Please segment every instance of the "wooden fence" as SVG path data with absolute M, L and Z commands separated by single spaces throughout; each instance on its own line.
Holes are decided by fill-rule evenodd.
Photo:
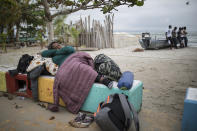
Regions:
M 82 20 L 82 18 L 75 24 L 77 29 L 81 31 L 81 32 L 79 35 L 78 42 L 78 46 L 83 46 L 88 47 L 101 49 L 106 48 L 114 48 L 113 33 L 113 25 L 114 15 L 107 15 L 106 17 L 105 15 L 104 25 L 102 25 L 99 21 L 95 20 L 92 20 L 92 23 L 90 16 L 86 17 L 85 20 Z

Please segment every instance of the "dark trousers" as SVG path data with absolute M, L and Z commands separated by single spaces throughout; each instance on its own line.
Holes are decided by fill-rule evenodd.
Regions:
M 38 77 L 41 75 L 50 75 L 50 73 L 45 69 L 45 65 L 40 65 L 42 66 L 39 66 L 34 69 L 28 73 L 28 78 L 31 82 L 32 95 L 34 100 L 37 101 L 38 101 Z
M 177 48 L 177 45 L 178 41 L 176 37 L 173 37 L 172 39 L 174 47 Z
M 187 37 L 183 37 L 185 45 L 185 47 L 187 47 L 188 39 Z
M 183 46 L 182 37 L 178 36 L 180 37 L 177 37 L 178 43 L 180 44 L 180 48 L 184 47 Z
M 167 40 L 171 41 L 170 42 L 170 48 L 174 47 L 173 46 L 173 42 L 172 37 L 167 37 Z
M 184 41 L 184 37 L 180 37 L 181 42 L 180 45 L 181 48 L 185 47 Z

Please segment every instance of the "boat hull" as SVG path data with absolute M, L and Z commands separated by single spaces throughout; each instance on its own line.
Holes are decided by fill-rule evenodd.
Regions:
M 167 40 L 149 40 L 141 39 L 139 42 L 142 48 L 147 49 L 158 49 L 170 47 L 170 46 Z

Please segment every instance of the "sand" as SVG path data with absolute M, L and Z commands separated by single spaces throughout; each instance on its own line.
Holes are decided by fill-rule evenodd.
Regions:
M 125 43 L 123 41 L 121 48 L 105 49 L 100 50 L 96 51 L 87 51 L 93 58 L 98 54 L 103 53 L 112 58 L 119 66 L 123 72 L 128 70 L 134 72 L 135 79 L 143 81 L 144 86 L 143 93 L 143 100 L 142 109 L 139 114 L 141 127 L 141 131 L 174 131 L 181 130 L 181 124 L 183 109 L 184 100 L 186 89 L 190 87 L 197 88 L 197 48 L 193 47 L 189 47 L 180 49 L 176 49 L 146 50 L 143 52 L 131 52 L 135 49 L 140 47 L 136 37 L 130 41 L 124 35 L 120 38 L 120 34 L 117 39 L 117 43 L 121 44 L 122 38 L 127 39 Z M 3 68 L 16 66 L 18 60 L 21 55 L 27 53 L 31 55 L 35 54 L 41 51 L 39 47 L 29 47 L 15 50 L 9 49 L 7 54 L 0 54 L 0 69 L 3 70 Z M 87 129 L 88 130 L 97 128 L 95 123 L 91 128 Z

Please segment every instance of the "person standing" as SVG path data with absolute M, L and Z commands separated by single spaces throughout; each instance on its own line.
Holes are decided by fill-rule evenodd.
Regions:
M 188 41 L 187 34 L 188 34 L 186 30 L 186 27 L 183 27 L 183 33 L 184 37 L 183 38 L 185 45 L 186 48 L 187 46 Z
M 170 48 L 171 50 L 173 46 L 172 35 L 172 26 L 170 24 L 169 27 L 166 33 L 166 37 L 168 41 L 168 43 L 170 44 Z
M 181 48 L 181 27 L 179 27 L 179 29 L 177 33 L 177 38 L 178 42 L 180 45 Z
M 183 49 L 184 45 L 184 30 L 182 26 L 180 33 L 180 37 L 181 41 L 180 47 L 182 47 Z
M 176 32 L 177 28 L 178 27 L 174 27 L 174 29 L 172 31 L 172 39 L 174 46 L 174 48 L 178 49 L 177 48 L 177 30 Z

